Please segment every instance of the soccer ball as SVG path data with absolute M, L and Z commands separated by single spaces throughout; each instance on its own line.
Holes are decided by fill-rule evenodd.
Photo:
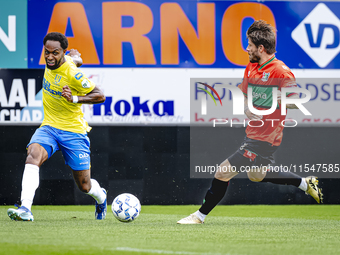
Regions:
M 112 211 L 115 218 L 122 222 L 130 222 L 136 219 L 139 215 L 141 210 L 141 206 L 140 202 L 137 197 L 131 194 L 127 193 L 124 193 L 119 195 L 113 200 L 112 205 Z

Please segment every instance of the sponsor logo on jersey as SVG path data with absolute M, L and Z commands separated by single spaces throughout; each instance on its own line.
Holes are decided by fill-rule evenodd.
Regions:
M 44 77 L 43 82 L 43 88 L 44 92 L 48 92 L 49 94 L 53 96 L 54 95 L 58 96 L 62 96 L 62 93 L 59 91 L 58 91 L 51 89 L 51 85 Z
M 271 73 L 267 73 L 263 72 L 263 76 L 262 76 L 261 80 L 264 82 L 268 81 L 270 74 Z
M 90 88 L 90 84 L 89 80 L 85 79 L 82 81 L 82 84 L 83 88 Z
M 57 86 L 58 84 L 61 80 L 62 76 L 57 74 L 56 75 L 54 79 L 54 82 Z
M 263 99 L 267 99 L 267 94 L 263 92 L 258 93 L 253 91 L 252 93 L 253 97 L 253 99 L 258 99 L 259 98 Z
M 78 72 L 75 76 L 76 80 L 78 80 L 82 78 L 83 76 L 84 75 L 80 72 Z
M 299 45 L 318 66 L 322 68 L 327 66 L 340 52 L 340 19 L 323 3 L 319 3 L 302 21 L 293 31 L 291 35 L 293 40 Z

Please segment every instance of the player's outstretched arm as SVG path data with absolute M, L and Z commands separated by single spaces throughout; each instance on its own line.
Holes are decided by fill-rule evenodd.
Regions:
M 288 109 L 298 109 L 298 107 L 294 104 L 287 104 L 286 107 Z M 298 99 L 299 97 L 299 95 L 298 94 L 294 94 L 288 98 L 293 99 Z
M 294 104 L 287 104 L 286 107 L 288 109 L 298 109 L 298 107 Z M 289 97 L 291 99 L 298 99 L 299 97 L 299 95 L 298 94 L 294 94 Z M 278 91 L 278 102 L 281 106 L 281 93 L 282 92 Z
M 96 85 L 95 87 L 91 92 L 84 96 L 73 96 L 70 88 L 67 85 L 63 87 L 62 96 L 69 102 L 85 104 L 94 104 L 103 103 L 105 100 L 105 96 L 101 89 L 99 89 Z
M 82 61 L 81 54 L 77 51 L 79 50 L 73 49 L 71 49 L 68 55 L 69 56 L 71 57 L 73 61 L 76 65 L 78 67 L 80 67 L 83 63 L 83 59 Z

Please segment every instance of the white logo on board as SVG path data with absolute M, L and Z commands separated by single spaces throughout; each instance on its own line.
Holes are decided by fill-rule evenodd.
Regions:
M 323 3 L 319 3 L 305 18 L 293 31 L 291 35 L 293 39 L 309 56 L 319 67 L 325 67 L 339 54 L 340 50 L 340 21 L 338 17 Z
M 9 15 L 8 18 L 8 29 L 5 29 L 5 31 L 8 30 L 8 36 L 4 31 L 0 26 L 0 40 L 10 52 L 15 52 L 16 50 L 16 16 L 14 15 Z

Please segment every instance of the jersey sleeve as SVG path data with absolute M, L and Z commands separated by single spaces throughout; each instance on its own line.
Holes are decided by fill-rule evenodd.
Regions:
M 280 91 L 282 88 L 286 88 L 297 87 L 297 85 L 296 80 L 294 75 L 290 70 L 289 68 L 285 66 L 288 70 L 284 72 L 280 75 Z M 293 92 L 288 92 L 286 95 L 286 97 L 290 97 L 294 95 L 298 95 L 297 93 Z
M 240 88 L 244 95 L 245 96 L 247 97 L 248 80 L 248 79 L 248 64 L 245 70 L 242 82 L 238 87 Z
M 76 66 L 73 62 L 71 58 L 70 57 L 70 61 L 72 61 L 72 68 L 71 68 L 69 73 L 70 85 L 71 89 L 77 91 L 77 95 L 85 95 L 89 93 L 95 88 L 95 84 L 85 76 L 85 74 L 78 68 Z

